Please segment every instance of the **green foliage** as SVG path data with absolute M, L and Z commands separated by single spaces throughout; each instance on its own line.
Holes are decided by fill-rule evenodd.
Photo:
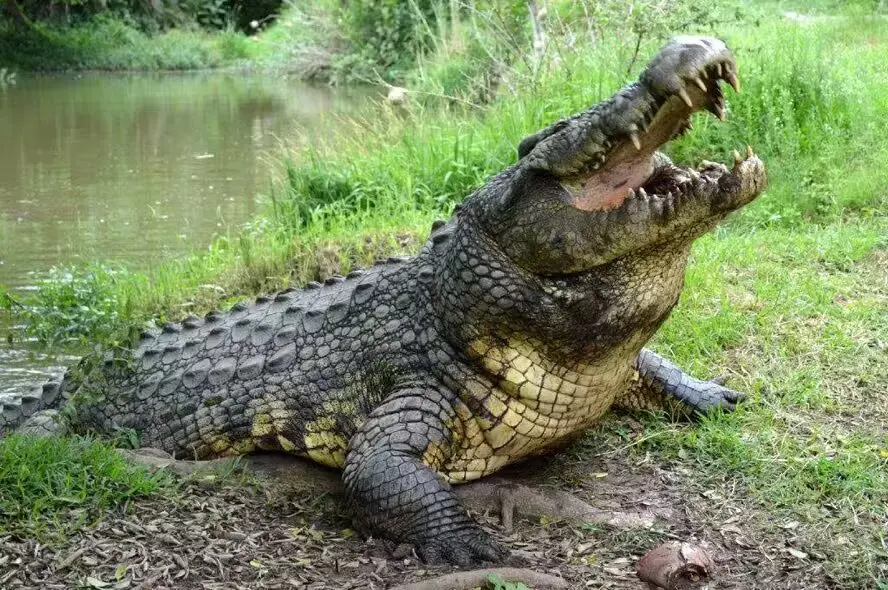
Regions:
M 442 77 L 448 78 L 453 92 L 479 84 L 474 78 L 487 72 L 492 62 L 501 60 L 518 45 L 524 45 L 528 36 L 527 6 L 524 1 L 512 0 L 504 2 L 449 0 L 360 0 L 332 10 L 340 27 L 339 34 L 344 41 L 339 48 L 333 48 L 333 78 L 342 81 L 387 79 L 391 81 L 422 80 L 426 75 L 417 76 L 414 70 L 419 59 L 440 63 Z M 466 65 L 464 70 L 458 62 L 447 67 L 444 62 L 455 60 Z
M 888 196 L 878 188 L 886 179 L 885 168 L 877 164 L 888 155 L 883 139 L 888 129 L 883 118 L 888 98 L 888 82 L 880 75 L 882 56 L 877 48 L 855 42 L 862 35 L 885 42 L 885 28 L 854 20 L 824 28 L 818 33 L 780 24 L 766 24 L 753 31 L 743 31 L 734 38 L 744 77 L 743 93 L 730 101 L 727 126 L 704 119 L 696 131 L 673 146 L 673 154 L 683 161 L 694 161 L 713 151 L 726 155 L 739 146 L 735 137 L 754 146 L 758 152 L 766 155 L 771 183 L 769 198 L 744 211 L 744 218 L 760 225 L 774 224 L 796 226 L 813 221 L 827 222 L 851 211 L 864 215 L 876 214 L 888 204 Z M 781 43 L 777 45 L 768 42 L 769 35 L 780 35 Z M 849 163 L 840 169 L 834 163 L 840 159 Z
M 66 3 L 25 2 L 21 4 L 33 19 L 26 27 L 0 15 L 0 66 L 18 68 L 30 71 L 80 69 L 119 70 L 159 70 L 202 69 L 234 64 L 251 57 L 251 43 L 247 35 L 256 33 L 274 18 L 281 2 L 268 1 L 252 3 L 241 0 L 197 0 L 150 2 L 134 2 L 130 0 L 70 0 Z
M 126 294 L 120 291 L 120 286 L 131 278 L 127 270 L 103 264 L 97 264 L 86 268 L 64 267 L 53 267 L 39 285 L 35 294 L 27 299 L 26 304 L 19 304 L 17 312 L 23 320 L 28 335 L 47 345 L 79 343 L 95 340 L 107 341 L 122 331 L 127 318 Z M 12 308 L 14 301 L 7 294 L 6 308 Z
M 94 440 L 78 437 L 60 437 L 38 438 L 13 434 L 0 440 L 0 535 L 13 534 L 47 541 L 69 534 L 100 517 L 103 511 L 114 509 L 134 498 L 160 493 L 170 488 L 173 482 L 162 471 L 152 475 L 144 468 L 132 465 L 113 449 Z
M 0 309 L 8 311 L 12 311 L 14 307 L 19 304 L 17 302 L 1 284 L 0 286 Z
M 230 29 L 220 32 L 216 35 L 215 40 L 216 49 L 222 63 L 234 63 L 239 61 L 246 60 L 251 57 L 251 48 L 249 38 L 233 30 Z
M 680 31 L 707 29 L 717 24 L 741 19 L 741 4 L 735 0 L 718 0 L 703 2 L 692 0 L 674 0 L 666 3 L 661 0 L 582 0 L 578 2 L 554 2 L 555 17 L 563 22 L 586 22 L 598 37 L 626 35 L 636 38 L 661 40 Z
M 489 574 L 487 579 L 486 590 L 528 590 L 527 586 L 521 582 L 505 581 L 497 574 Z
M 352 154 L 352 159 L 342 158 L 338 165 L 330 167 L 331 152 L 320 146 L 306 146 L 304 157 L 286 162 L 286 181 L 272 193 L 272 219 L 277 227 L 288 232 L 296 232 L 308 226 L 322 227 L 338 218 L 364 216 L 394 206 L 411 210 L 444 212 L 478 185 L 493 171 L 505 164 L 506 159 L 485 149 L 484 138 L 475 138 L 471 123 L 454 127 L 434 119 L 425 124 L 419 119 L 402 119 L 395 113 L 388 113 L 375 122 L 354 123 L 344 129 L 339 144 L 343 152 Z M 389 141 L 396 142 L 397 150 L 389 143 L 385 154 L 369 152 L 359 144 L 362 134 L 382 132 L 374 142 L 379 141 L 372 149 L 379 148 Z M 416 134 L 402 133 L 407 126 L 415 126 Z
M 123 21 L 145 33 L 155 33 L 177 27 L 200 27 L 211 30 L 220 30 L 236 26 L 245 32 L 252 32 L 250 21 L 270 18 L 281 8 L 282 0 L 263 0 L 254 2 L 245 0 L 60 0 L 53 2 L 38 0 L 16 0 L 21 13 L 32 22 L 66 26 L 79 25 L 89 22 L 97 16 Z
M 178 5 L 184 13 L 191 16 L 198 25 L 206 29 L 221 30 L 232 26 L 232 18 L 230 0 L 186 0 Z
M 838 14 L 847 15 L 863 15 L 888 12 L 888 2 L 883 0 L 773 0 L 772 4 L 777 4 L 781 9 L 794 11 L 808 15 L 834 15 Z
M 415 2 L 405 2 L 398 0 L 356 0 L 347 4 L 344 10 L 344 16 L 349 38 L 356 47 L 363 47 L 364 55 L 373 63 L 387 68 L 395 64 L 406 55 L 415 54 L 422 45 L 424 38 L 423 24 L 433 17 L 431 2 L 427 0 L 419 0 Z
M 468 104 L 484 104 L 494 100 L 502 75 L 531 51 L 531 29 L 529 25 L 527 4 L 523 2 L 476 2 L 472 3 L 458 3 L 459 10 L 451 10 L 448 18 L 439 17 L 428 47 L 418 55 L 416 67 L 407 75 L 406 84 L 410 87 L 434 97 L 449 97 Z
M 247 40 L 242 34 L 228 31 L 212 35 L 200 32 L 176 29 L 150 36 L 120 20 L 101 16 L 81 25 L 67 28 L 60 28 L 39 24 L 30 29 L 21 30 L 0 24 L 0 63 L 31 71 L 77 69 L 119 70 L 196 69 L 214 67 L 248 56 Z

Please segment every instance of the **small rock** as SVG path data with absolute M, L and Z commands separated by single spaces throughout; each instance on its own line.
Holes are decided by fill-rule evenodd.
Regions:
M 688 543 L 670 541 L 660 545 L 643 556 L 636 565 L 636 569 L 639 579 L 649 584 L 651 588 L 661 588 L 667 590 L 683 590 L 701 587 L 709 577 L 714 567 L 714 563 L 709 555 L 702 547 Z
M 387 95 L 386 100 L 389 104 L 399 105 L 404 104 L 407 98 L 407 89 L 402 87 L 395 86 L 391 86 Z

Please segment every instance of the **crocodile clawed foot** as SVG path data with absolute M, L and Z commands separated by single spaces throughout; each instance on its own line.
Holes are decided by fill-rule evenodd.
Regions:
M 439 534 L 426 542 L 417 545 L 417 552 L 422 560 L 429 564 L 450 563 L 463 567 L 477 565 L 484 562 L 500 563 L 509 556 L 509 550 L 491 537 L 479 527 L 474 527 Z
M 707 413 L 717 409 L 725 411 L 733 411 L 739 403 L 743 401 L 747 396 L 746 392 L 741 392 L 725 387 L 724 384 L 727 380 L 727 376 L 719 376 L 711 380 L 700 383 L 697 396 L 693 399 L 691 404 L 697 412 Z

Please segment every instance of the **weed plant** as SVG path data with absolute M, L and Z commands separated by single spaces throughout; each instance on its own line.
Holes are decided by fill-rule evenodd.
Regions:
M 163 471 L 154 474 L 125 460 L 116 450 L 95 440 L 79 437 L 57 437 L 38 439 L 14 434 L 0 440 L 0 537 L 11 534 L 21 538 L 35 538 L 48 542 L 56 541 L 136 498 L 172 491 L 172 481 Z

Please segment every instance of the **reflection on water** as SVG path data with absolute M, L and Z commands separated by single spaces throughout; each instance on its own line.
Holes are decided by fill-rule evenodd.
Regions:
M 108 75 L 104 74 L 20 77 L 15 85 L 0 91 L 0 285 L 16 290 L 34 284 L 34 273 L 44 271 L 54 264 L 100 259 L 121 261 L 136 269 L 207 245 L 214 235 L 248 219 L 256 211 L 256 194 L 266 188 L 270 177 L 266 156 L 277 147 L 279 138 L 317 131 L 329 122 L 328 112 L 349 113 L 367 93 L 349 95 L 326 88 L 313 88 L 281 78 L 207 73 L 196 74 Z M 0 394 L 32 377 L 28 371 L 47 364 L 47 359 L 0 347 Z

